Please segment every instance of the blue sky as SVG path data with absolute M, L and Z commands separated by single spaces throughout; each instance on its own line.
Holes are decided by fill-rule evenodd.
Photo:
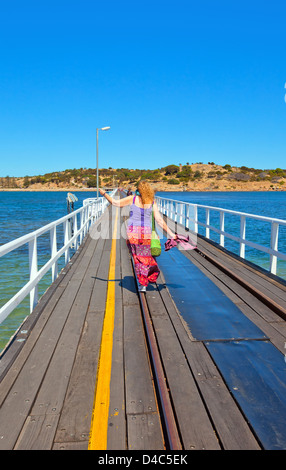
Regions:
M 206 162 L 261 168 L 286 168 L 286 66 L 285 33 L 286 1 L 282 1 L 184 0 L 132 0 L 111 1 L 73 0 L 0 0 L 0 140 L 1 176 L 24 176 L 75 168 L 96 167 L 96 127 L 111 126 L 109 131 L 99 133 L 99 167 L 155 169 L 170 164 Z

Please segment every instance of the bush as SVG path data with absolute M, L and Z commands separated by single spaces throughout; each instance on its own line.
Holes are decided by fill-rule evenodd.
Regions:
M 25 189 L 26 188 L 29 187 L 30 183 L 30 180 L 28 176 L 25 176 L 23 185 Z
M 171 178 L 168 182 L 168 184 L 171 184 L 176 185 L 180 184 L 180 181 L 179 180 L 175 178 Z
M 179 171 L 179 167 L 175 165 L 169 165 L 163 168 L 164 171 L 165 169 L 165 176 L 174 174 L 178 172 Z
M 192 170 L 191 167 L 187 166 L 183 166 L 181 171 L 177 173 L 177 178 L 179 178 L 186 182 L 189 181 L 190 178 L 192 174 Z
M 229 179 L 233 179 L 237 181 L 248 181 L 250 179 L 250 175 L 243 173 L 235 173 L 231 174 L 228 178 Z
M 97 186 L 97 182 L 96 177 L 90 177 L 87 182 L 87 187 L 92 187 L 96 188 Z M 99 180 L 99 187 L 101 183 L 100 182 L 100 177 Z
M 271 177 L 276 176 L 282 177 L 286 176 L 284 170 L 283 170 L 279 168 L 274 169 L 276 170 L 271 170 L 270 169 L 269 174 Z

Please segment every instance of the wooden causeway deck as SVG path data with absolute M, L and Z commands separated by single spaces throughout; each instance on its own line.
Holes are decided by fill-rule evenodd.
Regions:
M 93 429 L 94 433 L 106 434 L 106 450 L 163 450 L 167 448 L 154 379 L 147 348 L 141 311 L 141 304 L 125 239 L 120 234 L 123 219 L 119 217 L 117 227 L 115 279 L 108 281 L 112 243 L 111 237 L 95 239 L 96 226 L 55 282 L 44 295 L 33 312 L 19 330 L 0 362 L 0 449 L 46 449 L 87 450 L 89 447 L 101 348 L 102 331 L 106 308 L 107 288 L 113 282 L 115 299 L 111 378 L 108 384 L 108 411 L 107 422 L 100 422 L 100 429 Z M 273 346 L 279 355 L 283 373 L 286 330 L 283 311 L 286 307 L 286 287 L 234 258 L 203 239 L 198 239 L 198 248 L 231 270 L 280 305 L 283 313 L 278 314 L 244 286 L 238 283 L 197 250 L 184 253 L 184 259 L 193 266 L 233 304 L 245 318 L 258 328 L 262 336 L 250 338 L 213 339 L 196 337 L 191 324 L 180 315 L 180 304 L 176 306 L 171 284 L 169 289 L 163 269 L 156 285 L 150 287 L 145 296 L 153 326 L 173 407 L 182 450 L 199 449 L 257 449 L 284 446 L 284 441 L 264 438 L 252 412 L 261 398 L 259 392 L 247 409 L 241 401 L 228 375 L 230 365 L 224 362 L 225 357 L 245 349 L 249 347 L 248 357 L 255 357 L 254 345 Z M 109 208 L 109 222 L 114 229 L 114 219 Z M 278 425 L 286 430 L 286 415 Z M 271 416 L 273 405 L 268 403 L 267 412 Z M 239 363 L 233 362 L 233 370 L 240 367 Z M 242 379 L 237 387 L 245 386 Z M 246 376 L 245 383 L 252 377 Z

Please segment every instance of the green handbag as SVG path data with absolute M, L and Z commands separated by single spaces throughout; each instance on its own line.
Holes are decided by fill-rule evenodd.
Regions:
M 151 244 L 151 254 L 153 257 L 157 257 L 160 256 L 161 252 L 161 246 L 160 239 L 157 233 L 156 234 L 154 217 L 153 206 L 152 208 L 152 225 Z

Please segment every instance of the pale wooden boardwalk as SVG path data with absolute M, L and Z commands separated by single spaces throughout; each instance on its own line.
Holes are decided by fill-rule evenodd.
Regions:
M 46 293 L 0 361 L 0 449 L 46 449 L 87 450 L 89 442 L 103 323 L 105 312 L 111 244 L 111 239 L 95 239 L 89 235 L 69 264 Z M 204 339 L 198 339 L 179 313 L 162 271 L 157 283 L 147 291 L 146 298 L 158 345 L 179 431 L 182 449 L 261 449 L 263 445 L 220 371 Z M 116 242 L 115 282 L 115 302 L 115 308 L 109 412 L 107 427 L 107 449 L 130 450 L 165 450 L 165 442 L 144 332 L 140 301 L 125 239 L 119 236 Z M 230 279 L 195 250 L 184 255 L 215 285 L 264 333 L 268 343 L 274 344 L 283 359 L 286 331 L 285 320 L 242 287 Z M 262 286 L 284 309 L 286 287 L 251 270 L 200 239 L 199 246 L 230 266 L 256 285 Z M 16 339 L 26 339 L 22 343 Z

